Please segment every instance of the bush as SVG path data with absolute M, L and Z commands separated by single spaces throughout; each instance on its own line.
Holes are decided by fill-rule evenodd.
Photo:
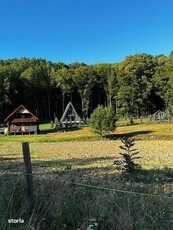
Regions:
M 106 135 L 105 134 L 115 130 L 116 124 L 115 112 L 114 111 L 112 106 L 104 107 L 99 105 L 94 111 L 91 116 L 90 120 L 89 121 L 89 126 L 98 133 L 102 136 Z

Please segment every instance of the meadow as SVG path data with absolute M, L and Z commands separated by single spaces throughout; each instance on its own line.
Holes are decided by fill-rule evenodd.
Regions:
M 1 224 L 7 229 L 71 229 L 87 229 L 88 225 L 93 225 L 92 229 L 171 229 L 173 217 L 173 185 L 172 181 L 173 173 L 173 124 L 141 124 L 137 121 L 134 125 L 122 124 L 118 124 L 115 132 L 110 134 L 103 139 L 97 134 L 93 133 L 89 127 L 81 127 L 78 129 L 56 132 L 51 128 L 50 124 L 45 125 L 41 125 L 41 134 L 37 135 L 23 136 L 0 136 L 0 177 L 1 175 L 0 200 L 1 204 L 0 211 Z M 117 169 L 113 163 L 115 159 L 120 157 L 119 153 L 122 151 L 119 147 L 121 143 L 120 138 L 127 135 L 135 137 L 136 141 L 135 148 L 139 150 L 139 154 L 141 157 L 137 162 L 142 166 L 142 170 L 138 173 L 130 174 Z M 24 191 L 24 184 L 22 151 L 21 142 L 30 142 L 30 147 L 34 179 L 35 207 L 32 215 L 28 215 L 27 210 L 27 202 Z M 8 224 L 7 219 L 20 217 L 25 219 L 25 224 Z

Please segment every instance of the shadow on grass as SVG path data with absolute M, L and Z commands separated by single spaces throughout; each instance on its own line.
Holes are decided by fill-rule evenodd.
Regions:
M 12 172 L 19 172 L 21 171 L 21 167 L 22 165 L 20 161 L 20 158 L 16 157 L 6 157 L 3 155 L 1 155 L 0 158 L 0 173 Z
M 145 124 L 147 123 L 142 122 L 144 123 L 139 123 L 141 122 L 137 123 L 132 123 L 134 124 L 126 123 L 117 123 L 116 127 L 120 127 L 129 126 L 135 126 Z
M 165 167 L 166 168 L 158 169 L 151 169 L 145 170 L 143 169 L 137 172 L 133 173 L 129 174 L 131 173 L 122 172 L 122 176 L 128 181 L 129 181 L 137 183 L 152 184 L 160 184 L 169 183 L 173 183 L 173 169 Z
M 62 128 L 54 129 L 50 129 L 40 130 L 39 134 L 47 134 L 51 133 L 64 132 L 69 132 L 81 130 L 81 128 L 79 127 L 69 127 L 67 128 Z
M 91 184 L 98 184 L 101 186 L 108 186 L 111 188 L 118 188 L 120 189 L 126 187 L 126 183 L 131 183 L 129 189 L 133 189 L 133 185 L 135 184 L 140 187 L 141 182 L 145 186 L 154 186 L 158 185 L 162 186 L 165 184 L 172 186 L 173 191 L 173 169 L 165 167 L 166 168 L 158 169 L 141 170 L 133 173 L 129 173 L 116 169 L 116 167 L 113 163 L 116 156 L 114 157 L 105 157 L 83 158 L 85 159 L 77 158 L 63 160 L 41 161 L 42 160 L 32 162 L 33 173 L 40 173 L 44 175 L 46 174 L 54 176 L 60 179 L 70 180 L 72 179 L 77 182 L 83 182 Z M 16 158 L 4 158 L 0 157 L 0 174 L 10 173 L 11 174 L 20 173 L 24 172 L 24 165 L 22 159 Z
M 134 137 L 142 135 L 150 134 L 154 132 L 152 131 L 137 131 L 133 132 L 129 132 L 120 134 L 110 134 L 106 135 L 106 138 L 111 140 L 115 140 L 120 139 L 126 136 L 127 137 Z
M 43 167 L 47 166 L 48 167 L 54 167 L 58 166 L 56 167 L 69 166 L 78 166 L 87 165 L 95 163 L 99 163 L 102 162 L 103 164 L 105 160 L 105 162 L 107 161 L 115 159 L 115 157 L 94 157 L 92 158 L 75 158 L 63 160 L 59 159 L 61 160 L 45 161 L 41 161 L 41 162 L 39 161 L 33 162 L 33 166 L 35 167 L 39 166 Z
M 20 159 L 16 157 L 14 158 L 4 157 L 0 157 L 0 162 L 3 161 L 8 161 L 12 160 L 13 161 L 18 159 Z
M 93 164 L 103 164 L 108 161 L 111 160 L 113 161 L 114 157 L 95 157 L 93 158 L 77 158 L 57 160 L 47 161 L 37 161 L 37 160 L 32 162 L 32 166 L 33 170 L 34 171 L 39 173 L 39 171 L 42 172 L 45 170 L 46 174 L 48 172 L 50 173 L 54 171 L 56 168 L 56 170 L 60 169 L 64 170 L 69 169 L 75 170 L 74 167 L 78 167 L 85 166 Z M 4 172 L 3 173 L 11 171 L 12 172 L 23 172 L 24 168 L 23 158 L 2 158 L 1 156 L 0 161 L 0 172 Z M 100 170 L 100 167 L 97 166 L 96 168 Z M 94 167 L 91 168 L 94 169 Z M 104 168 L 105 167 L 101 168 L 104 169 Z

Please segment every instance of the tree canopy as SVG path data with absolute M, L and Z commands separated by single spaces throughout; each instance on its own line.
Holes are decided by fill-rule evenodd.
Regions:
M 67 64 L 59 62 L 55 63 L 48 61 L 44 59 L 28 58 L 0 60 L 0 118 L 1 123 L 7 115 L 20 104 L 22 104 L 29 108 L 32 112 L 37 114 L 42 121 L 48 121 L 53 120 L 54 116 L 60 118 L 66 106 L 70 100 L 82 118 L 90 117 L 91 114 L 98 105 L 107 106 L 111 104 L 117 116 L 140 116 L 148 115 L 155 112 L 159 109 L 164 110 L 166 109 L 173 113 L 173 57 L 172 53 L 167 57 L 163 55 L 154 56 L 146 53 L 132 55 L 125 58 L 122 62 L 116 63 L 101 63 L 93 65 L 88 65 L 84 63 L 75 63 Z

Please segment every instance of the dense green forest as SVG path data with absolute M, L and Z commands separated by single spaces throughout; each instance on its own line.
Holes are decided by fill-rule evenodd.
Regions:
M 145 54 L 138 54 L 131 56 L 127 56 L 124 61 L 112 64 L 104 63 L 92 65 L 88 65 L 83 63 L 75 63 L 69 64 L 49 62 L 44 59 L 32 59 L 24 58 L 16 59 L 0 60 L 0 119 L 2 123 L 4 118 L 18 106 L 22 104 L 39 117 L 43 121 L 48 121 L 53 120 L 54 116 L 61 117 L 64 109 L 68 102 L 72 101 L 76 109 L 81 117 L 88 117 L 98 105 L 107 105 L 111 104 L 114 108 L 118 117 L 123 116 L 133 116 L 137 117 L 151 114 L 160 109 L 167 109 L 173 114 L 173 52 L 168 56 L 160 55 L 156 56 Z

